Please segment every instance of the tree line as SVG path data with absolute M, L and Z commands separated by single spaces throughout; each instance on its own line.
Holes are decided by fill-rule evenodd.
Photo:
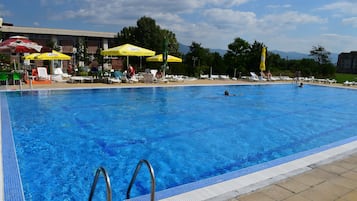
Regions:
M 167 72 L 173 74 L 179 74 L 198 77 L 201 74 L 208 74 L 212 71 L 213 74 L 229 75 L 230 77 L 249 74 L 249 72 L 260 72 L 259 68 L 262 46 L 268 49 L 266 57 L 266 69 L 275 74 L 294 75 L 296 71 L 300 71 L 302 76 L 329 77 L 333 77 L 335 73 L 335 66 L 331 62 L 329 58 L 330 53 L 321 46 L 313 46 L 310 52 L 311 58 L 306 58 L 298 60 L 290 60 L 287 58 L 281 58 L 280 55 L 270 52 L 268 47 L 263 42 L 255 41 L 251 44 L 245 40 L 239 37 L 235 38 L 234 41 L 227 46 L 227 51 L 223 56 L 216 52 L 212 52 L 207 48 L 202 47 L 200 43 L 193 41 L 189 47 L 189 51 L 185 54 L 179 52 L 179 44 L 174 33 L 168 30 L 164 29 L 157 25 L 154 19 L 144 16 L 137 21 L 136 26 L 124 27 L 117 35 L 115 41 L 115 45 L 130 43 L 162 53 L 163 49 L 164 38 L 167 38 L 169 42 L 168 50 L 170 55 L 177 56 L 183 58 L 183 63 L 169 63 L 170 67 Z M 150 63 L 146 63 L 146 66 L 152 68 L 160 68 L 160 64 Z

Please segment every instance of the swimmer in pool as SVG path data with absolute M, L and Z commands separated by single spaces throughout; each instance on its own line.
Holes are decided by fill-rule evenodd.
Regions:
M 235 96 L 235 94 L 230 94 L 228 90 L 225 90 L 224 93 L 225 96 Z

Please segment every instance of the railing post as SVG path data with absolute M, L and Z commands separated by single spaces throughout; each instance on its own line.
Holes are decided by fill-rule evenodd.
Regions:
M 129 185 L 126 196 L 126 199 L 130 199 L 130 193 L 132 186 L 134 183 L 137 175 L 143 163 L 145 163 L 148 168 L 149 172 L 150 172 L 151 180 L 151 201 L 154 201 L 155 199 L 155 191 L 156 183 L 155 178 L 154 171 L 151 165 L 147 160 L 143 159 L 141 160 L 140 160 L 136 167 L 135 171 Z

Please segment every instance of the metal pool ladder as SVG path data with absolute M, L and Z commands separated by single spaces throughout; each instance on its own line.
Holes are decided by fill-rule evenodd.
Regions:
M 141 167 L 144 162 L 148 168 L 148 169 L 150 173 L 151 179 L 151 199 L 149 200 L 154 201 L 155 199 L 155 189 L 156 183 L 155 178 L 154 171 L 151 165 L 147 160 L 143 159 L 141 160 L 140 160 L 136 167 L 135 171 L 129 185 L 126 195 L 126 199 L 130 199 L 130 193 L 132 186 L 134 183 L 137 175 L 140 170 Z
M 95 190 L 96 186 L 97 183 L 101 172 L 102 173 L 103 173 L 104 178 L 106 183 L 107 201 L 112 201 L 112 192 L 111 188 L 110 181 L 109 177 L 104 167 L 99 167 L 96 172 L 94 180 L 92 184 L 91 190 L 90 192 L 89 199 L 87 200 L 91 201 L 94 195 Z
M 156 183 L 155 178 L 154 171 L 151 165 L 147 160 L 143 159 L 142 158 L 137 165 L 129 185 L 126 195 L 126 199 L 130 199 L 130 192 L 133 185 L 135 181 L 137 174 L 138 174 L 143 163 L 147 166 L 150 173 L 151 181 L 151 191 L 150 200 L 153 201 L 155 200 L 155 189 Z M 109 176 L 108 175 L 106 171 L 103 167 L 99 167 L 96 172 L 94 180 L 92 184 L 90 193 L 88 201 L 92 201 L 94 194 L 95 190 L 98 179 L 100 175 L 102 172 L 106 183 L 107 201 L 112 201 L 112 193 Z

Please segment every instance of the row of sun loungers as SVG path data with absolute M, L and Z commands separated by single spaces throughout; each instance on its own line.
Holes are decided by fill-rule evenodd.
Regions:
M 338 82 L 334 79 L 327 79 L 329 78 L 323 79 L 317 79 L 312 76 L 310 77 L 303 77 L 291 78 L 288 76 L 270 76 L 269 78 L 261 76 L 256 75 L 254 72 L 250 72 L 251 76 L 249 77 L 242 77 L 243 79 L 247 79 L 251 81 L 288 81 L 303 82 L 320 83 L 329 84 L 333 84 Z
M 343 85 L 348 86 L 352 86 L 357 85 L 357 82 L 353 81 L 345 81 L 343 84 Z
M 200 75 L 200 79 L 205 79 L 216 80 L 220 79 L 218 80 L 226 80 L 230 79 L 229 76 L 230 75 L 210 75 L 206 74 L 204 75 Z

